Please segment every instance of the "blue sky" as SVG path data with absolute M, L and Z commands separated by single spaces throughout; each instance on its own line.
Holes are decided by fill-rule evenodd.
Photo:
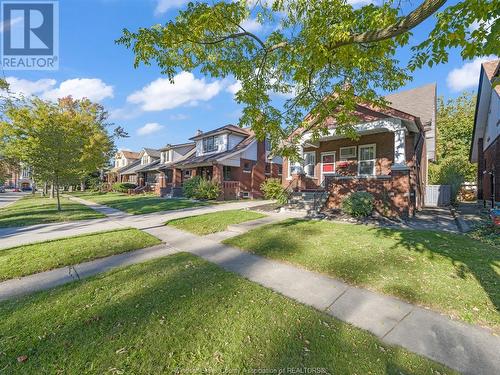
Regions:
M 4 71 L 13 90 L 41 96 L 49 99 L 70 94 L 76 97 L 87 96 L 102 103 L 112 114 L 111 119 L 115 124 L 123 126 L 131 137 L 118 141 L 117 147 L 139 151 L 143 147 L 160 147 L 166 144 L 183 142 L 193 135 L 197 129 L 206 130 L 223 125 L 237 122 L 240 109 L 233 99 L 230 80 L 218 81 L 198 75 L 182 73 L 174 86 L 169 85 L 155 66 L 133 68 L 133 52 L 113 42 L 120 36 L 123 27 L 131 30 L 164 22 L 174 16 L 187 0 L 62 0 L 59 5 L 60 11 L 60 52 L 59 71 Z M 438 82 L 438 95 L 454 97 L 464 90 L 476 90 L 480 59 L 464 63 L 458 53 L 452 53 L 447 64 L 431 68 L 425 68 L 414 73 L 414 80 L 408 84 L 409 88 L 432 82 Z M 432 22 L 425 22 L 414 31 L 414 40 L 423 40 Z M 409 55 L 408 49 L 403 49 L 398 57 L 403 63 L 407 62 Z M 258 24 L 252 24 L 256 29 L 258 33 Z M 361 3 L 368 0 L 353 0 Z

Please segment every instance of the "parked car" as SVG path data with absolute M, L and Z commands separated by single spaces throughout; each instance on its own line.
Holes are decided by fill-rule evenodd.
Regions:
M 0 186 L 0 193 L 5 193 L 5 187 L 4 186 Z
M 32 188 L 28 186 L 24 187 L 22 187 L 21 190 L 24 191 L 32 191 Z

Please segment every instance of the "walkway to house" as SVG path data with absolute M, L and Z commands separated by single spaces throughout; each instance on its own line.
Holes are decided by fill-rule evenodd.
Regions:
M 443 207 L 426 207 L 416 214 L 414 218 L 410 218 L 406 223 L 406 226 L 412 229 L 435 230 L 458 233 L 459 229 L 453 216 L 449 208 Z
M 12 298 L 18 295 L 52 287 L 108 270 L 113 267 L 129 265 L 164 256 L 180 251 L 186 251 L 205 259 L 286 296 L 371 332 L 387 343 L 397 345 L 437 361 L 466 374 L 500 374 L 500 358 L 498 351 L 500 347 L 500 337 L 493 335 L 488 330 L 458 322 L 440 314 L 399 300 L 395 298 L 354 287 L 332 278 L 297 267 L 251 254 L 223 244 L 217 241 L 261 225 L 287 218 L 286 214 L 273 214 L 269 217 L 232 226 L 217 235 L 200 237 L 162 224 L 167 220 L 189 215 L 239 208 L 245 204 L 224 204 L 213 207 L 206 207 L 168 214 L 154 215 L 150 218 L 129 217 L 121 219 L 121 225 L 137 227 L 163 240 L 165 245 L 118 255 L 0 283 L 0 299 Z
M 4 193 L 0 193 L 0 208 L 2 208 L 14 203 L 15 202 L 20 199 L 28 193 L 18 192 L 6 192 Z
M 32 243 L 102 231 L 105 231 L 127 227 L 133 227 L 138 229 L 142 229 L 150 227 L 161 226 L 167 221 L 178 218 L 183 217 L 227 210 L 243 209 L 261 205 L 266 203 L 266 201 L 245 201 L 226 203 L 209 206 L 201 206 L 172 211 L 165 211 L 142 215 L 130 215 L 126 213 L 82 199 L 77 201 L 110 216 L 104 219 L 99 219 L 61 223 L 43 224 L 23 227 L 7 228 L 0 228 L 0 249 Z

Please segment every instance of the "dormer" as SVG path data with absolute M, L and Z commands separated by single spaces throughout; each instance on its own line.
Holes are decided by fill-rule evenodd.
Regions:
M 205 133 L 198 131 L 195 136 L 190 139 L 196 142 L 196 156 L 200 156 L 205 155 L 221 153 L 232 149 L 251 134 L 246 130 L 233 125 L 228 125 Z
M 144 148 L 140 154 L 141 165 L 146 165 L 151 163 L 154 161 L 159 159 L 161 154 L 159 150 L 154 149 Z
M 115 154 L 114 159 L 114 167 L 118 169 L 123 168 L 129 165 L 138 159 L 139 159 L 139 153 L 125 150 L 120 150 Z
M 187 154 L 193 150 L 195 146 L 195 142 L 186 143 L 171 145 L 169 144 L 160 150 L 160 164 L 168 164 L 183 159 Z

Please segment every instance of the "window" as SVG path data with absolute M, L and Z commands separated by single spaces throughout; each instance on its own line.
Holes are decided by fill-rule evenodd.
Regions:
M 188 178 L 191 177 L 191 170 L 188 169 L 183 171 L 184 177 Z
M 149 162 L 149 157 L 148 155 L 144 155 L 141 159 L 141 163 L 142 165 L 150 163 Z
M 229 166 L 223 166 L 223 177 L 224 181 L 231 181 L 231 167 Z
M 375 143 L 370 145 L 363 145 L 359 146 L 359 153 L 358 174 L 361 175 L 375 175 L 375 170 L 376 150 Z
M 248 173 L 249 172 L 251 171 L 251 163 L 249 162 L 244 162 L 243 167 L 243 171 Z
M 204 153 L 213 152 L 217 150 L 217 137 L 213 136 L 209 137 L 207 137 L 202 139 L 203 151 Z
M 315 172 L 316 158 L 315 152 L 304 152 L 303 156 L 304 162 L 304 173 L 309 177 L 313 177 L 315 176 Z
M 356 157 L 356 146 L 351 146 L 349 147 L 341 147 L 340 150 L 340 160 L 343 160 Z
M 322 174 L 331 174 L 335 173 L 335 152 L 327 152 L 321 154 L 321 170 Z
M 271 163 L 266 163 L 265 168 L 265 173 L 266 175 L 270 175 L 271 173 L 272 168 L 271 167 Z
M 283 168 L 281 164 L 278 164 L 278 176 L 282 176 L 282 174 Z
M 270 152 L 272 151 L 272 148 L 271 143 L 269 139 L 265 139 L 265 151 Z

